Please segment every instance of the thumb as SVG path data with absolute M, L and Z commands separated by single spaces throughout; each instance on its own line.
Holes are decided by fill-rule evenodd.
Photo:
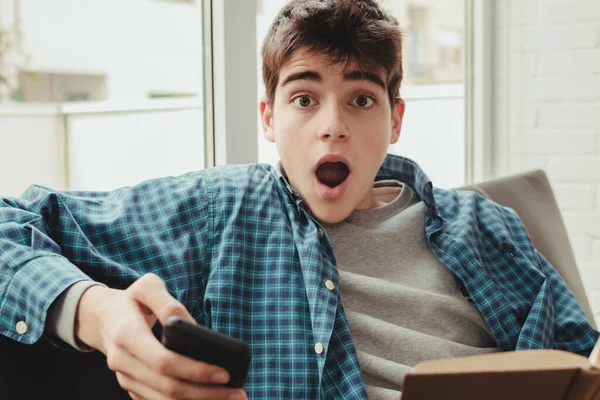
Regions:
M 167 290 L 164 282 L 157 274 L 149 273 L 143 276 L 131 285 L 126 291 L 130 298 L 137 301 L 141 305 L 141 309 L 147 321 L 152 320 L 152 314 L 156 316 L 163 326 L 167 319 L 172 316 L 176 316 L 188 321 L 195 323 L 194 319 L 184 306 L 173 297 Z

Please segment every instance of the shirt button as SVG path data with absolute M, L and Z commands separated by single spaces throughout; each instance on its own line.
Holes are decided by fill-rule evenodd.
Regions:
M 333 282 L 331 280 L 327 280 L 325 283 L 325 285 L 330 291 L 334 290 L 335 286 Z
M 21 335 L 26 333 L 28 329 L 27 324 L 23 321 L 18 321 L 16 325 L 16 329 L 17 333 L 21 334 Z
M 319 238 L 323 238 L 324 234 L 323 230 L 320 227 L 318 230 L 318 234 Z
M 315 345 L 315 352 L 318 354 L 322 354 L 324 349 L 322 343 L 318 342 Z

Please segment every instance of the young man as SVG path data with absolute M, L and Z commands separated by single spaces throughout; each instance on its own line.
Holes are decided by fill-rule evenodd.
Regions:
M 4 199 L 0 208 L 0 324 L 3 335 L 27 344 L 43 339 L 82 349 L 102 350 L 123 388 L 135 399 L 206 398 L 244 398 L 245 392 L 216 386 L 229 378 L 218 368 L 184 358 L 163 348 L 150 329 L 155 322 L 177 314 L 249 343 L 254 358 L 245 390 L 249 398 L 262 399 L 398 399 L 404 372 L 423 360 L 519 349 L 556 348 L 587 355 L 598 337 L 563 281 L 531 243 L 516 213 L 472 193 L 436 189 L 413 161 L 385 153 L 399 138 L 405 103 L 397 98 L 402 77 L 401 36 L 397 22 L 370 0 L 296 0 L 285 6 L 274 22 L 263 45 L 263 73 L 267 94 L 259 107 L 266 139 L 275 142 L 282 161 L 278 170 L 266 165 L 227 166 L 148 182 L 107 193 L 64 193 L 33 186 L 19 199 Z

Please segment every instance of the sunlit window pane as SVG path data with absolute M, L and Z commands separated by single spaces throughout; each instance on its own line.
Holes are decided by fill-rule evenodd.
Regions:
M 204 167 L 202 84 L 203 54 L 201 2 L 196 0 L 0 0 L 0 169 L 15 171 L 0 180 L 0 195 L 17 195 L 30 184 L 40 184 L 62 189 L 109 189 L 158 176 L 177 174 Z
M 463 62 L 465 26 L 465 0 L 380 0 L 381 6 L 398 19 L 404 37 L 403 58 L 404 77 L 400 94 L 407 104 L 401 137 L 398 143 L 390 147 L 390 152 L 414 159 L 423 167 L 436 186 L 443 187 L 453 187 L 465 184 L 465 112 L 464 67 Z M 286 0 L 257 0 L 257 45 L 259 49 L 270 24 Z M 278 159 L 275 145 L 262 138 L 262 130 L 259 125 L 259 161 L 275 164 Z M 265 94 L 259 77 L 259 94 Z
M 404 85 L 434 84 L 441 83 L 463 83 L 464 0 L 380 0 L 380 3 L 398 19 L 404 33 Z

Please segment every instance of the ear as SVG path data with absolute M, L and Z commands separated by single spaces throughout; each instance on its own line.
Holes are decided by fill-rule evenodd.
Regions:
M 263 131 L 264 136 L 268 141 L 273 142 L 275 141 L 274 137 L 273 128 L 273 114 L 272 107 L 267 100 L 266 96 L 263 96 L 260 101 L 259 107 L 259 111 L 261 116 L 261 120 Z
M 395 144 L 399 140 L 405 108 L 405 104 L 404 99 L 398 98 L 392 110 L 392 134 L 390 144 Z

